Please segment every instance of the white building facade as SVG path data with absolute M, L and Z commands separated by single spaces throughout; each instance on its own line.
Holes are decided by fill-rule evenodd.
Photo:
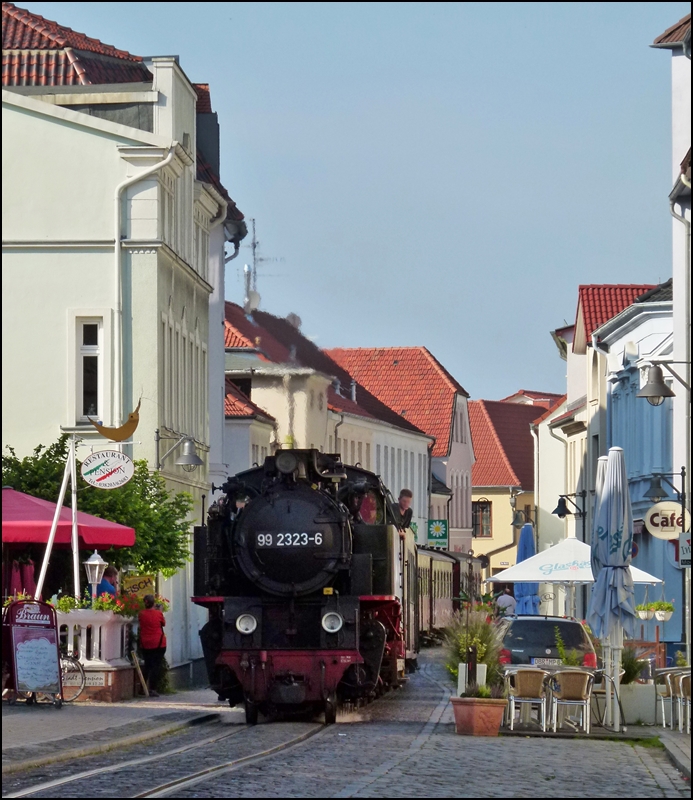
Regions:
M 210 441 L 223 442 L 223 278 L 224 242 L 243 228 L 227 225 L 228 202 L 213 183 L 197 180 L 196 137 L 196 91 L 174 57 L 151 58 L 146 64 L 126 53 L 126 69 L 138 69 L 141 82 L 73 85 L 18 85 L 3 88 L 3 445 L 12 445 L 20 457 L 68 432 L 80 437 L 79 457 L 108 444 L 91 426 L 88 417 L 117 428 L 139 404 L 139 425 L 131 442 L 122 443 L 123 452 L 157 467 L 156 431 L 161 438 L 159 457 L 184 436 L 192 440 L 205 465 L 191 473 L 174 464 L 179 447 L 160 466 L 170 490 L 192 493 L 195 521 L 200 519 L 202 495 L 207 494 Z M 205 613 L 191 604 L 192 567 L 191 563 L 172 579 L 160 581 L 160 591 L 170 599 L 168 661 L 185 680 L 202 654 L 197 634 Z M 221 297 L 222 313 L 210 320 L 210 297 Z M 210 349 L 216 352 L 215 379 L 210 378 Z

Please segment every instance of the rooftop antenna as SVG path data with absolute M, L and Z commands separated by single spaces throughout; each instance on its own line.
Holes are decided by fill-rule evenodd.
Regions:
M 252 272 L 251 268 L 248 264 L 244 264 L 244 282 L 245 288 L 243 308 L 246 315 L 250 315 L 255 310 L 259 307 L 260 300 L 260 296 L 258 292 L 251 288 L 251 280 Z
M 258 253 L 260 243 L 256 237 L 256 220 L 252 217 L 250 220 L 252 232 L 252 238 L 249 244 L 252 254 L 252 263 L 251 286 L 252 291 L 257 292 L 257 269 L 259 263 L 266 262 L 275 262 L 284 261 L 284 258 L 261 257 Z M 247 295 L 248 290 L 245 291 Z

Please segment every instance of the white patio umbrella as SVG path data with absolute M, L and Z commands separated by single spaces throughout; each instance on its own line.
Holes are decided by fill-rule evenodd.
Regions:
M 591 550 L 589 545 L 571 536 L 543 551 L 487 579 L 490 582 L 506 583 L 519 582 L 535 582 L 565 585 L 592 584 L 594 580 L 590 562 Z M 634 584 L 656 584 L 663 583 L 661 579 L 631 565 L 630 569 Z

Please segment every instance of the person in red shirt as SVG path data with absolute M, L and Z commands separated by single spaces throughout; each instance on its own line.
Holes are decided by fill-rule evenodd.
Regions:
M 139 630 L 140 644 L 143 654 L 145 663 L 144 668 L 144 673 L 150 696 L 158 697 L 159 695 L 156 689 L 160 681 L 166 647 L 166 638 L 164 632 L 165 618 L 162 612 L 155 608 L 155 599 L 153 595 L 145 595 L 144 600 L 145 609 L 139 612 Z

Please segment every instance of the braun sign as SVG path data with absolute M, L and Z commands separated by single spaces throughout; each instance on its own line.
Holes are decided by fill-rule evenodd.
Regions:
M 650 534 L 657 538 L 667 540 L 678 538 L 683 529 L 682 522 L 682 508 L 679 503 L 671 501 L 664 501 L 655 504 L 646 512 L 645 519 L 645 524 Z M 690 515 L 686 510 L 686 529 L 690 524 Z

